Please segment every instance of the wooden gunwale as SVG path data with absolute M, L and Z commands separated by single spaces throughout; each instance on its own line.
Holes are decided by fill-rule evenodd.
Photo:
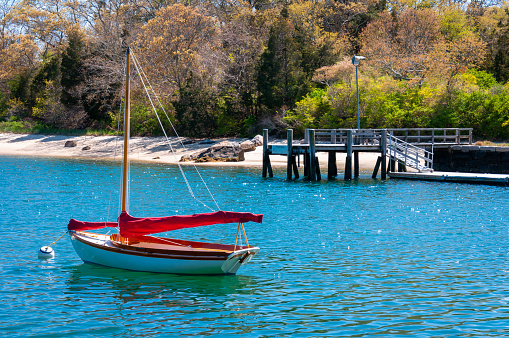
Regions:
M 150 236 L 136 236 L 127 238 L 130 246 L 134 246 L 152 248 L 167 249 L 168 247 L 185 248 L 190 248 L 209 251 L 211 250 L 222 251 L 230 253 L 236 251 L 234 245 L 202 242 L 185 240 L 182 239 L 166 238 Z M 117 234 L 112 234 L 110 238 L 113 242 L 121 243 L 120 236 Z M 253 248 L 253 246 L 237 246 L 238 250 Z
M 133 250 L 139 252 L 155 253 L 160 254 L 180 255 L 184 254 L 188 255 L 207 256 L 224 256 L 226 257 L 233 252 L 224 251 L 202 250 L 195 248 L 191 248 L 181 247 L 183 248 L 177 246 L 173 249 L 166 249 L 143 246 L 128 245 L 113 241 L 111 243 L 116 246 L 123 249 L 129 250 Z

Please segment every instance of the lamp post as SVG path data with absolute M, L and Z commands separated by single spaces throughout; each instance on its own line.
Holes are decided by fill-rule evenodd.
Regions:
M 355 66 L 356 70 L 356 77 L 357 97 L 357 128 L 359 131 L 360 127 L 360 122 L 359 103 L 359 92 L 358 73 L 358 67 L 360 63 L 361 59 L 362 60 L 366 58 L 362 56 L 356 56 L 354 55 L 352 59 L 352 64 Z

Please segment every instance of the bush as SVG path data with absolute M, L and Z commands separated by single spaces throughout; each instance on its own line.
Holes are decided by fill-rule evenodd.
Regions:
M 320 121 L 324 117 L 331 116 L 332 111 L 332 107 L 327 93 L 327 89 L 322 89 L 316 88 L 305 96 L 301 101 L 297 102 L 295 108 L 287 111 L 284 120 L 294 128 L 297 135 L 303 135 L 306 128 L 317 128 L 321 127 L 324 121 Z
M 495 78 L 492 74 L 490 74 L 485 71 L 473 69 L 467 69 L 466 74 L 472 75 L 475 77 L 476 83 L 479 87 L 481 89 L 489 89 L 497 85 L 498 84 Z
M 130 118 L 131 122 L 130 127 L 131 127 L 130 132 L 132 136 L 145 136 L 162 135 L 164 134 L 161 128 L 161 126 L 150 103 L 146 102 L 131 102 Z M 156 110 L 165 130 L 168 134 L 171 133 L 172 128 L 170 123 L 166 117 L 162 108 L 157 108 Z M 114 114 L 110 111 L 111 125 L 112 129 L 116 130 L 119 124 L 118 113 Z M 170 119 L 174 116 L 168 112 L 172 112 L 172 108 L 164 108 L 168 114 Z M 123 126 L 124 117 L 122 112 L 120 115 L 120 126 Z
M 452 102 L 448 112 L 449 117 L 453 115 L 455 127 L 469 127 L 474 128 L 474 132 L 477 137 L 500 140 L 503 139 L 509 139 L 509 92 L 506 88 L 495 95 L 492 92 L 497 89 L 494 87 L 489 90 L 480 90 L 469 93 L 465 92 L 458 92 Z

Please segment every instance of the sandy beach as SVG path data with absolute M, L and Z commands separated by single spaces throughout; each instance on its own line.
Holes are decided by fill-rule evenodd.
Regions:
M 15 156 L 55 157 L 81 159 L 121 160 L 122 138 L 113 136 L 72 136 L 0 133 L 0 155 Z M 192 155 L 210 147 L 213 144 L 204 144 L 196 142 L 182 146 L 176 137 L 169 138 L 171 145 L 174 149 L 175 155 L 169 150 L 169 146 L 164 137 L 132 137 L 131 142 L 131 160 L 141 162 L 176 164 L 183 155 Z M 245 161 L 237 162 L 215 162 L 195 163 L 201 166 L 227 166 L 262 167 L 262 147 L 258 146 L 255 151 L 245 152 Z M 359 158 L 359 166 L 361 171 L 372 171 L 374 167 L 379 154 L 373 153 L 360 153 Z M 271 163 L 273 167 L 286 167 L 286 156 L 271 156 Z M 346 154 L 337 154 L 338 171 L 343 172 Z M 327 153 L 318 153 L 321 168 L 327 168 Z M 216 143 L 227 140 L 236 143 L 240 143 L 248 139 L 234 138 L 227 139 L 211 139 Z M 66 141 L 76 141 L 77 147 L 65 147 Z M 269 143 L 277 143 L 286 144 L 286 140 L 270 139 Z M 184 165 L 190 165 L 194 162 L 179 162 Z

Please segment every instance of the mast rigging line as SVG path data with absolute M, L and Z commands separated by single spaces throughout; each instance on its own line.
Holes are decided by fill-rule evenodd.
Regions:
M 210 210 L 216 211 L 210 207 L 198 198 L 195 195 L 179 161 L 168 137 L 153 101 L 148 89 L 147 89 L 147 84 L 150 89 L 171 126 L 180 144 L 186 153 L 187 150 L 181 138 L 177 132 L 166 111 L 160 101 L 143 69 L 141 67 L 137 58 L 133 52 L 132 47 L 130 53 L 134 62 L 133 62 L 151 104 L 153 110 L 157 118 L 169 147 L 183 177 L 191 197 L 202 204 Z M 192 164 L 200 179 L 218 210 L 221 210 L 218 204 L 198 169 L 194 163 Z

